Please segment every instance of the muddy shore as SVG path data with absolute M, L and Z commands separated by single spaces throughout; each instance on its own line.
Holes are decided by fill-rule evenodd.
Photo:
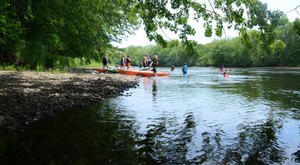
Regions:
M 73 70 L 73 73 L 50 73 L 46 72 L 18 71 L 0 71 L 0 131 L 6 131 L 21 128 L 28 127 L 32 122 L 52 117 L 66 110 L 84 107 L 91 104 L 100 103 L 102 99 L 112 98 L 124 94 L 127 89 L 137 86 L 137 82 L 136 78 L 118 74 L 98 74 L 89 69 L 81 69 L 79 70 Z

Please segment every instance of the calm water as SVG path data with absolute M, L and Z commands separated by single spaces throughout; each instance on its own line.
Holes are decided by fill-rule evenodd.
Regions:
M 14 132 L 0 136 L 0 164 L 202 164 L 291 164 L 300 163 L 300 70 L 266 69 L 231 69 L 229 78 L 225 79 L 216 68 L 189 68 L 188 76 L 183 77 L 178 67 L 168 78 L 140 78 L 140 86 L 126 92 L 127 96 L 122 96 L 115 99 L 108 100 L 100 105 L 95 105 L 85 109 L 80 109 L 66 112 L 54 119 L 39 122 L 26 132 Z

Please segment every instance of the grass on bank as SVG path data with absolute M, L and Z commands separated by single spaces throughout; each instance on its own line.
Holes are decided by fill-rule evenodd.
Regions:
M 72 68 L 89 68 L 102 67 L 102 63 L 92 60 L 88 63 L 85 62 L 80 60 L 81 59 L 74 59 L 70 58 L 68 59 L 64 59 L 63 62 L 60 60 L 55 61 L 53 65 L 49 67 L 48 65 L 48 67 L 43 64 L 39 64 L 34 67 L 32 67 L 29 65 L 20 65 L 10 64 L 0 63 L 0 70 L 15 71 L 24 71 L 29 70 L 40 71 L 59 72 L 66 72 Z

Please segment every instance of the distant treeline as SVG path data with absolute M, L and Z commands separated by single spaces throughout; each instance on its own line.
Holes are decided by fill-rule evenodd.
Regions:
M 131 56 L 135 65 L 142 59 L 145 53 L 154 54 L 159 54 L 160 66 L 169 66 L 173 65 L 178 66 L 182 66 L 185 62 L 190 66 L 218 66 L 222 65 L 234 67 L 243 67 L 266 66 L 300 66 L 300 40 L 299 29 L 297 32 L 297 24 L 299 28 L 300 20 L 298 19 L 292 23 L 292 22 L 285 21 L 282 26 L 276 28 L 275 30 L 273 42 L 269 44 L 261 37 L 260 32 L 254 30 L 249 32 L 247 42 L 244 37 L 240 37 L 224 40 L 217 40 L 205 45 L 194 44 L 194 48 L 193 53 L 186 50 L 184 45 L 180 44 L 176 46 L 165 48 L 158 45 L 154 46 L 138 47 L 132 46 L 125 49 L 125 53 Z M 173 46 L 175 41 L 173 41 L 168 43 Z

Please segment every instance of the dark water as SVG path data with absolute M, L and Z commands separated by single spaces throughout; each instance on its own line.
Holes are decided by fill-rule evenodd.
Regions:
M 182 76 L 179 69 L 175 70 L 168 78 L 140 78 L 140 86 L 127 92 L 130 96 L 122 96 L 88 108 L 66 112 L 54 119 L 39 122 L 26 132 L 14 132 L 0 136 L 0 164 L 291 164 L 300 163 L 300 70 L 276 69 L 231 69 L 230 77 L 225 79 L 216 68 L 189 68 L 188 76 Z

